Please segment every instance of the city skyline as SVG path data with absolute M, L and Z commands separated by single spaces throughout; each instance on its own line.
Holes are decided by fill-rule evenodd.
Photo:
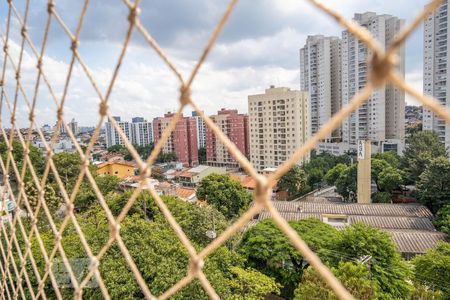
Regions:
M 246 97 L 262 90 L 273 84 L 298 90 L 300 81 L 298 52 L 309 35 L 319 34 L 339 36 L 343 29 L 319 11 L 304 2 L 288 1 L 274 3 L 263 1 L 249 10 L 250 3 L 243 1 L 238 3 L 236 10 L 218 41 L 205 65 L 201 68 L 198 79 L 193 87 L 193 97 L 204 109 L 206 114 L 212 114 L 222 107 L 232 107 L 247 114 Z M 140 34 L 135 32 L 109 103 L 110 115 L 120 115 L 128 119 L 137 114 L 152 119 L 176 108 L 178 104 L 178 86 L 175 78 L 155 54 L 144 45 Z M 209 25 L 217 21 L 224 3 L 196 2 L 194 6 L 188 1 L 174 2 L 169 1 L 150 7 L 143 3 L 141 20 L 152 29 L 156 40 L 181 69 L 183 74 L 188 74 L 210 34 Z M 86 26 L 95 29 L 89 32 L 82 31 L 79 49 L 81 55 L 92 68 L 93 74 L 103 93 L 109 81 L 112 68 L 116 61 L 126 24 L 126 8 L 122 7 L 104 11 L 105 16 L 99 16 L 100 5 L 93 3 L 86 18 Z M 75 65 L 74 74 L 66 101 L 64 118 L 66 122 L 74 118 L 82 125 L 94 125 L 98 120 L 98 98 L 82 73 L 79 65 Z M 358 3 L 354 1 L 328 3 L 349 18 L 356 12 L 370 11 L 395 15 L 410 21 L 414 14 L 422 9 L 425 1 L 398 3 L 379 1 L 371 3 Z M 49 41 L 43 68 L 52 71 L 50 80 L 56 84 L 55 90 L 60 97 L 68 62 L 70 58 L 70 41 L 58 31 Z M 421 91 L 423 29 L 419 29 L 408 41 L 406 48 L 406 80 Z M 39 126 L 55 123 L 53 100 L 49 98 L 45 88 L 41 87 L 38 99 L 36 121 Z M 57 5 L 58 10 L 73 31 L 81 7 L 80 3 L 67 2 Z M 38 8 L 30 16 L 30 34 L 39 47 L 43 22 Z M 25 49 L 23 68 L 31 71 L 23 79 L 28 87 L 34 83 L 36 70 L 29 49 Z M 19 100 L 18 126 L 28 127 L 26 110 L 23 101 Z M 17 49 L 21 31 L 12 24 L 10 49 Z M 190 17 L 201 7 L 205 10 L 204 18 L 194 20 Z M 164 17 L 171 15 L 182 19 L 175 24 L 166 24 Z M 105 19 L 119 19 L 117 27 L 104 23 Z M 149 18 L 149 14 L 162 15 L 156 19 Z M 267 18 L 275 20 L 269 24 L 264 23 Z M 3 111 L 3 118 L 8 119 L 8 113 Z M 113 32 L 110 27 L 120 29 Z M 185 114 L 192 109 L 186 108 Z M 125 98 L 128 105 L 123 105 Z

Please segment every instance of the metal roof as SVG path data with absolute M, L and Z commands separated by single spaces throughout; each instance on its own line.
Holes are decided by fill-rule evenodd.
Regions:
M 391 216 L 410 217 L 433 218 L 432 214 L 425 206 L 417 204 L 384 204 L 380 203 L 370 204 L 348 203 L 327 203 L 305 202 L 273 201 L 273 204 L 279 212 L 294 212 L 311 213 L 334 214 L 356 215 L 365 216 L 363 215 L 380 216 Z
M 431 220 L 433 216 L 431 212 L 424 206 L 419 204 L 369 204 L 347 203 L 301 202 L 274 201 L 272 203 L 279 212 L 282 217 L 289 221 L 296 221 L 310 218 L 314 218 L 322 220 L 330 215 L 342 215 L 347 217 L 347 223 L 337 222 L 332 225 L 339 230 L 345 228 L 345 226 L 360 222 L 385 231 L 391 234 L 392 240 L 400 252 L 405 253 L 424 253 L 429 249 L 435 246 L 438 241 L 449 241 L 449 237 L 443 233 L 437 232 L 433 225 Z M 272 216 L 265 210 L 264 210 L 251 221 L 250 221 L 247 228 L 255 225 L 257 222 Z

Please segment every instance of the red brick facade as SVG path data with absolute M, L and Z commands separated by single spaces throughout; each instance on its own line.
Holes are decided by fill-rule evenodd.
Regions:
M 182 117 L 177 124 L 175 128 L 172 132 L 169 138 L 164 145 L 162 151 L 164 153 L 174 152 L 179 161 L 183 163 L 184 166 L 193 166 L 198 165 L 197 131 L 195 118 L 187 117 Z M 160 117 L 153 120 L 153 129 L 154 143 L 156 144 L 161 137 L 164 131 L 168 126 L 174 114 L 169 112 L 165 114 L 163 118 Z
M 244 114 L 238 114 L 238 110 L 233 110 L 222 109 L 215 115 L 210 117 L 228 137 L 244 155 L 248 156 L 249 152 L 248 125 L 248 115 Z M 208 164 L 212 165 L 233 167 L 238 166 L 237 162 L 209 128 L 206 128 L 206 157 Z

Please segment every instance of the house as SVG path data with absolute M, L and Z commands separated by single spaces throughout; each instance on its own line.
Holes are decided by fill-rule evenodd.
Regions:
M 135 174 L 135 168 L 134 164 L 128 162 L 122 161 L 110 161 L 99 164 L 97 168 L 97 173 L 98 175 L 102 175 L 106 174 L 113 175 L 121 179 L 124 179 L 128 177 L 136 175 Z
M 325 223 L 329 224 L 339 230 L 344 228 L 349 225 L 360 222 L 385 231 L 389 233 L 398 251 L 406 258 L 410 258 L 415 255 L 425 253 L 428 249 L 432 248 L 440 241 L 448 241 L 449 239 L 446 234 L 438 232 L 433 225 L 432 220 L 433 215 L 425 206 L 417 204 L 389 204 L 379 203 L 369 204 L 319 201 L 302 201 L 298 202 L 274 201 L 272 203 L 279 212 L 281 216 L 288 221 L 312 218 L 319 219 Z M 261 220 L 271 217 L 268 211 L 263 210 L 262 212 L 255 216 L 253 221 L 248 225 L 252 225 Z
M 178 176 L 178 181 L 184 186 L 194 187 L 195 186 L 204 178 L 209 175 L 214 173 L 219 174 L 225 174 L 226 172 L 226 168 L 208 166 L 204 165 L 199 165 L 199 166 L 189 169 L 186 171 L 181 172 Z

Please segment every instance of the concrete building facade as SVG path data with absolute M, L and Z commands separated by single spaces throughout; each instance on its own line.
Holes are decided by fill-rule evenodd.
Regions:
M 448 49 L 450 49 L 450 40 L 449 36 L 450 24 L 448 21 L 450 12 L 448 8 L 448 0 L 445 0 L 438 9 L 429 15 L 424 24 L 424 57 L 423 80 L 423 93 L 435 97 L 441 104 L 448 109 L 450 108 L 450 93 L 447 91 L 450 84 L 450 53 Z M 440 139 L 446 147 L 450 147 L 450 124 L 447 124 L 443 119 L 424 107 L 423 110 L 423 130 L 431 130 L 437 133 Z
M 226 109 L 222 108 L 216 115 L 210 116 L 212 120 L 221 130 L 236 146 L 244 155 L 248 156 L 249 152 L 248 127 L 248 115 L 244 114 L 239 114 L 237 110 Z M 210 128 L 206 128 L 206 159 L 208 165 L 233 168 L 240 166 L 221 141 L 215 135 Z
M 322 35 L 314 35 L 307 38 L 305 46 L 300 49 L 300 66 L 301 90 L 308 91 L 311 126 L 311 134 L 315 134 L 331 117 L 331 116 L 341 109 L 341 40 L 337 37 L 326 37 Z M 329 136 L 323 141 L 330 142 L 336 142 L 340 141 L 341 135 L 341 131 L 339 127 Z
M 196 111 L 193 111 L 192 113 L 192 117 L 195 118 L 196 122 L 197 130 L 197 144 L 198 148 L 202 148 L 206 147 L 206 129 L 207 127 L 203 119 L 198 115 Z
M 124 141 L 123 140 L 119 135 L 118 131 L 113 127 L 112 123 L 108 122 L 105 123 L 106 133 L 106 143 L 108 148 L 114 145 L 125 145 Z M 129 122 L 127 122 L 121 121 L 121 117 L 116 116 L 114 117 L 113 117 L 119 127 L 124 133 L 128 140 L 130 141 L 132 140 L 131 133 L 131 127 Z
M 365 103 L 347 119 L 343 122 L 342 131 L 343 141 L 356 148 L 358 140 L 369 139 L 376 146 L 380 146 L 386 139 L 400 144 L 404 144 L 405 124 L 405 96 L 403 91 L 396 87 L 388 84 L 385 88 L 377 89 Z M 360 41 L 345 30 L 342 34 L 341 50 L 342 54 L 342 106 L 348 104 L 356 93 L 365 86 L 368 71 L 367 61 L 371 56 L 371 51 Z M 355 14 L 354 20 L 373 34 L 383 48 L 387 48 L 396 34 L 404 24 L 404 20 L 390 15 L 378 15 L 372 12 L 368 12 L 361 14 Z M 404 61 L 405 53 L 403 46 L 398 53 L 399 62 L 397 70 L 403 78 L 405 73 Z
M 145 119 L 141 118 L 134 118 L 132 119 L 131 128 L 131 133 L 132 141 L 131 139 L 132 144 L 138 145 L 141 146 L 146 146 L 153 142 L 153 126 L 152 122 L 147 122 Z
M 304 144 L 308 139 L 310 135 L 310 123 L 308 114 L 309 110 L 307 102 L 307 92 L 298 91 L 283 87 L 276 87 L 272 86 L 262 94 L 252 95 L 248 96 L 249 126 L 250 154 L 250 160 L 257 170 L 261 173 L 264 169 L 277 167 L 293 154 L 297 148 Z M 297 163 L 300 164 L 309 159 L 309 155 Z
M 193 166 L 198 165 L 197 129 L 195 118 L 189 117 L 181 117 L 168 139 L 164 144 L 162 151 L 164 153 L 175 153 L 179 161 L 183 163 L 184 166 Z M 153 121 L 153 133 L 154 143 L 156 144 L 160 138 L 174 116 L 174 114 L 169 112 L 162 117 L 155 118 Z

